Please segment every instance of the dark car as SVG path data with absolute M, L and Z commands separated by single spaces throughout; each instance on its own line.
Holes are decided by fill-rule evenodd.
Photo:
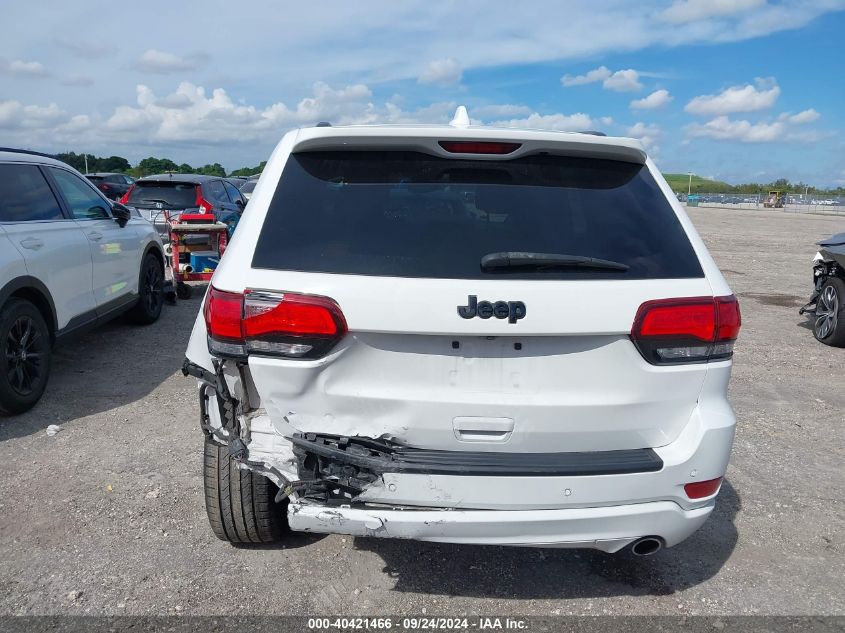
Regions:
M 191 174 L 175 174 L 152 175 L 137 180 L 120 201 L 125 205 L 136 208 L 142 216 L 155 224 L 163 238 L 167 240 L 164 212 L 168 212 L 171 217 L 178 217 L 182 212 L 195 213 L 213 213 L 217 220 L 234 226 L 247 202 L 238 189 L 224 178 Z
M 120 199 L 129 189 L 135 181 L 133 177 L 118 173 L 97 172 L 99 173 L 86 174 L 86 178 L 90 181 L 108 198 L 114 200 Z

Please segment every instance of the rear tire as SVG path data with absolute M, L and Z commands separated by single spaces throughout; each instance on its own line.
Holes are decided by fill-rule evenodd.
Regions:
M 219 445 L 206 438 L 204 448 L 204 459 L 203 463 L 205 502 L 208 518 L 213 532 L 219 539 L 237 544 L 273 543 L 281 540 L 288 531 L 286 515 L 287 503 L 276 504 L 274 500 L 279 488 L 268 478 L 248 470 L 239 469 L 235 461 L 230 458 L 228 447 Z
M 845 347 L 845 281 L 839 278 L 833 277 L 824 282 L 820 290 L 816 305 L 815 315 L 813 323 L 813 332 L 816 339 L 827 345 L 835 347 Z
M 26 300 L 13 298 L 0 311 L 0 415 L 10 415 L 23 413 L 33 407 L 40 399 L 46 387 L 51 363 L 51 342 L 50 332 L 43 317 L 35 305 Z
M 149 253 L 144 257 L 139 276 L 139 298 L 137 303 L 128 313 L 129 320 L 140 325 L 147 325 L 157 321 L 161 313 L 164 302 L 164 274 L 162 261 L 155 254 Z

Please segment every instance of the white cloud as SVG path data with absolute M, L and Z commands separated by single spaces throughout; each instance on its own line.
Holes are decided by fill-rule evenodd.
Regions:
M 13 60 L 9 62 L 4 62 L 0 59 L 0 70 L 4 70 L 9 73 L 21 77 L 29 77 L 36 78 L 45 77 L 50 74 L 41 62 L 33 61 Z
M 67 120 L 67 116 L 54 102 L 47 106 L 25 105 L 15 100 L 0 101 L 0 129 L 9 129 L 15 131 L 19 129 L 48 128 Z
M 207 61 L 208 56 L 202 53 L 196 53 L 186 57 L 182 57 L 174 54 L 153 49 L 148 49 L 134 62 L 134 67 L 139 70 L 146 72 L 163 74 L 195 70 Z
M 303 99 L 292 109 L 281 101 L 263 108 L 233 102 L 224 89 L 214 89 L 209 96 L 203 87 L 183 81 L 174 93 L 159 98 L 147 85 L 137 85 L 137 107 L 120 105 L 104 123 L 108 131 L 133 133 L 165 143 L 191 141 L 209 144 L 253 141 L 269 134 L 277 139 L 288 128 L 329 120 L 336 124 L 369 123 L 378 119 L 370 100 L 373 95 L 367 86 L 358 84 L 335 90 L 321 82 L 314 84 L 312 96 Z
M 767 0 L 676 0 L 671 6 L 658 15 L 668 23 L 679 24 L 693 22 L 715 17 L 722 17 L 750 10 L 765 5 Z
M 779 121 L 771 123 L 752 123 L 747 120 L 732 120 L 725 116 L 720 116 L 704 124 L 694 124 L 687 127 L 688 136 L 694 137 L 713 138 L 711 139 L 738 141 L 746 143 L 756 143 L 771 142 L 781 139 L 786 129 L 786 125 Z
M 627 131 L 627 136 L 640 140 L 644 147 L 653 155 L 659 152 L 659 148 L 657 141 L 662 135 L 662 131 L 656 124 L 646 124 L 638 121 L 634 126 L 630 127 Z
M 627 69 L 617 71 L 603 81 L 603 88 L 621 92 L 642 90 L 643 86 L 639 81 L 639 75 L 638 71 L 631 69 Z
M 561 82 L 563 86 L 568 87 L 583 85 L 605 80 L 613 74 L 606 66 L 601 66 L 582 75 L 573 76 L 568 74 L 561 77 Z
M 627 69 L 614 72 L 609 69 L 605 66 L 601 66 L 582 75 L 565 75 L 561 78 L 561 82 L 564 87 L 570 87 L 599 82 L 601 81 L 604 88 L 616 91 L 634 91 L 642 89 L 642 85 L 639 81 L 640 73 L 633 69 Z
M 633 109 L 641 110 L 646 109 L 654 109 L 659 108 L 669 103 L 673 98 L 668 91 L 664 89 L 660 89 L 641 99 L 631 101 L 630 106 Z
M 462 69 L 460 63 L 456 60 L 452 58 L 446 58 L 433 61 L 428 64 L 418 78 L 418 82 L 422 84 L 432 84 L 446 86 L 458 84 L 461 80 L 462 76 Z
M 794 142 L 814 142 L 821 139 L 822 135 L 815 131 L 796 131 L 791 128 L 791 124 L 801 124 L 802 120 L 794 121 L 789 117 L 780 117 L 777 121 L 753 123 L 747 120 L 733 120 L 726 116 L 720 116 L 704 124 L 693 124 L 686 127 L 688 136 L 694 138 L 709 138 L 717 140 L 734 141 L 745 143 Z
M 689 114 L 712 116 L 741 112 L 755 111 L 769 108 L 773 106 L 780 94 L 780 89 L 773 79 L 759 79 L 755 79 L 755 85 L 733 86 L 716 95 L 703 95 L 695 97 L 684 107 Z
M 822 116 L 816 110 L 811 108 L 798 113 L 794 115 L 790 115 L 788 112 L 781 115 L 780 120 L 785 120 L 793 124 L 803 124 L 813 122 Z
M 583 131 L 597 129 L 601 120 L 597 120 L 584 113 L 567 114 L 559 113 L 544 115 L 535 112 L 527 117 L 507 120 L 499 120 L 490 124 L 495 127 L 512 127 L 528 129 L 538 129 L 562 131 Z

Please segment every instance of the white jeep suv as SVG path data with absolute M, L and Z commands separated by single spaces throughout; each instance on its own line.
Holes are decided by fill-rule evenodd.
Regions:
M 0 148 L 0 353 L 0 414 L 18 414 L 36 405 L 47 384 L 53 343 L 125 312 L 137 323 L 150 324 L 159 317 L 163 302 L 164 261 L 162 244 L 152 226 L 135 212 L 109 200 L 75 169 L 44 154 Z
M 586 134 L 473 127 L 459 115 L 450 126 L 318 127 L 289 132 L 273 152 L 206 296 L 189 343 L 184 372 L 199 379 L 207 515 L 217 537 L 239 544 L 284 538 L 285 530 L 482 544 L 583 547 L 648 554 L 680 542 L 702 525 L 713 509 L 733 443 L 735 418 L 726 396 L 733 346 L 741 324 L 738 303 L 674 195 L 637 140 Z

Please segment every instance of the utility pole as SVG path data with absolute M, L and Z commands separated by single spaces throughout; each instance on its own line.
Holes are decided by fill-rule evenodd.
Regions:
M 688 199 L 691 193 L 691 184 L 692 172 L 688 172 L 689 179 L 688 186 Z
M 88 167 L 87 154 L 84 154 L 85 172 L 86 176 L 88 173 Z

